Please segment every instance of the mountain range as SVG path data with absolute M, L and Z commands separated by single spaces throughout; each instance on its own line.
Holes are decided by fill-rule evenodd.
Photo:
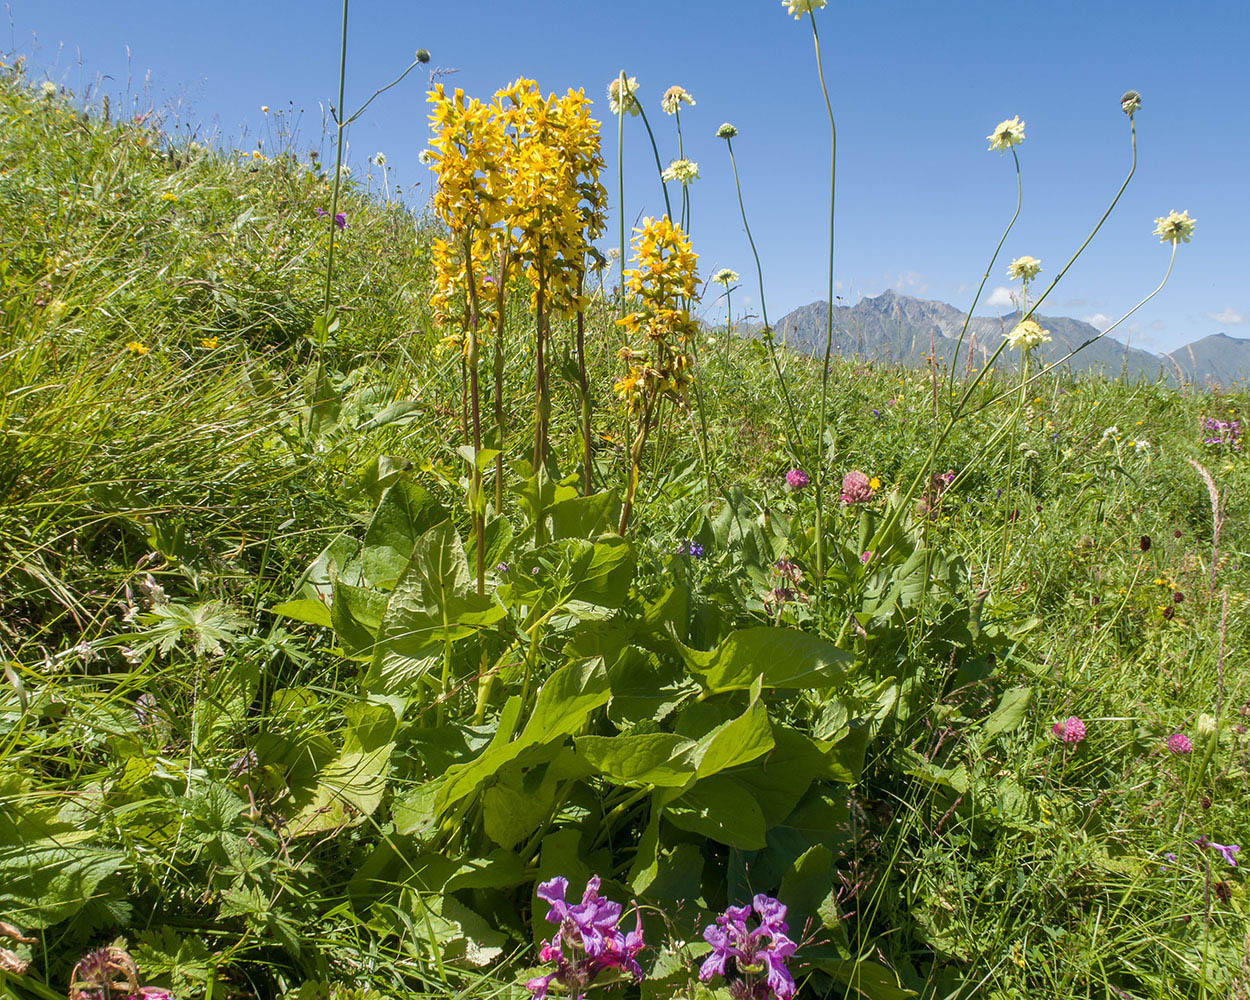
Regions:
M 1206 337 L 1166 354 L 1155 354 L 1102 335 L 1096 327 L 1074 318 L 1034 315 L 1052 339 L 1037 350 L 1045 364 L 1056 363 L 1078 347 L 1082 349 L 1064 364 L 1076 371 L 1099 370 L 1108 376 L 1230 385 L 1250 383 L 1250 340 L 1234 338 L 1222 333 Z M 945 364 L 952 359 L 966 316 L 950 304 L 901 295 L 891 290 L 848 306 L 835 306 L 833 352 L 905 365 L 922 364 L 932 351 Z M 827 303 L 815 302 L 792 311 L 773 324 L 778 341 L 806 354 L 823 354 L 827 324 Z M 959 367 L 982 365 L 1019 321 L 1017 311 L 1000 317 L 972 317 L 959 352 Z M 1019 361 L 1012 352 L 1003 351 L 997 364 L 1014 365 Z

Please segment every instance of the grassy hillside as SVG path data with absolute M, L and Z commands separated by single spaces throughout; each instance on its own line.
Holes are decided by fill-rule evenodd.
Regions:
M 1214 434 L 1203 420 L 1242 421 L 1245 396 L 1063 374 L 1015 391 L 1012 372 L 994 374 L 972 397 L 983 404 L 930 453 L 953 397 L 943 374 L 834 362 L 823 521 L 831 569 L 815 573 L 813 488 L 786 489 L 786 404 L 765 346 L 721 331 L 701 339 L 691 410 L 670 410 L 646 450 L 627 539 L 613 531 L 629 468 L 630 427 L 612 389 L 624 340 L 610 296 L 592 290 L 585 323 L 593 421 L 592 493 L 585 492 L 572 320 L 552 321 L 552 464 L 530 467 L 534 324 L 519 294 L 502 341 L 508 493 L 486 525 L 487 595 L 473 593 L 460 353 L 441 351 L 430 305 L 436 221 L 346 187 L 331 298 L 337 325 L 319 352 L 331 188 L 318 164 L 178 144 L 153 121 L 117 123 L 7 71 L 0 85 L 0 892 L 0 990 L 24 998 L 64 996 L 81 955 L 112 944 L 134 957 L 138 981 L 185 997 L 522 996 L 548 926 L 534 884 L 564 874 L 575 893 L 595 873 L 612 899 L 641 903 L 646 935 L 644 998 L 711 994 L 695 977 L 710 916 L 761 891 L 783 899 L 799 950 L 791 966 L 805 995 L 896 997 L 1248 997 L 1247 869 L 1227 847 L 1249 839 L 1247 459 L 1233 428 Z M 819 372 L 808 358 L 778 356 L 803 440 L 816 440 Z M 875 481 L 871 497 L 841 503 L 836 484 L 854 470 Z

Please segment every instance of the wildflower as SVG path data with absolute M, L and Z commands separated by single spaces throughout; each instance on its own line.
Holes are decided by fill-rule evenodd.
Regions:
M 881 488 L 881 481 L 878 477 L 874 476 L 869 479 L 869 488 L 875 492 Z
M 437 162 L 437 155 L 432 149 L 423 149 L 418 154 L 417 158 L 420 163 L 427 166 Z
M 739 281 L 739 276 L 737 272 L 729 268 L 722 268 L 715 273 L 712 278 L 713 282 L 720 284 L 726 287 Z
M 717 130 L 716 136 L 725 140 L 731 139 L 737 136 L 738 132 L 735 126 L 730 123 L 726 122 L 720 125 Z
M 684 187 L 699 178 L 697 163 L 685 158 L 672 160 L 668 167 L 662 173 L 662 179 L 666 181 L 672 180 L 680 182 Z
M 380 151 L 374 154 L 373 159 L 374 164 L 380 167 L 385 167 L 387 159 L 384 153 Z
M 1179 604 L 1184 602 L 1185 596 L 1182 592 L 1178 591 L 1174 591 L 1172 595 L 1172 599 L 1174 603 Z
M 783 557 L 776 562 L 774 566 L 774 571 L 784 579 L 796 584 L 801 583 L 803 579 L 803 574 L 801 569 L 792 560 Z
M 1237 867 L 1236 855 L 1240 853 L 1241 847 L 1235 844 L 1223 845 L 1207 839 L 1204 835 L 1194 840 L 1195 845 L 1201 848 L 1207 848 L 1219 853 L 1230 866 Z
M 1016 116 L 1011 119 L 1002 121 L 987 138 L 990 140 L 989 150 L 1003 152 L 1025 140 L 1025 124 Z
M 1052 727 L 1052 734 L 1066 744 L 1075 744 L 1081 742 L 1086 737 L 1086 729 L 1084 723 L 1077 717 L 1073 716 L 1055 723 Z
M 698 559 L 703 557 L 704 553 L 704 547 L 699 543 L 693 540 L 685 539 L 679 545 L 677 551 L 678 554 Z
M 505 562 L 500 561 L 495 568 L 496 573 L 501 574 L 506 574 L 509 570 L 509 565 Z
M 175 192 L 162 192 L 159 199 L 163 202 L 179 202 L 179 197 Z
M 334 225 L 341 231 L 346 229 L 348 225 L 345 213 L 339 212 L 334 214 Z M 318 207 L 316 211 L 319 218 L 325 218 L 328 214 L 325 209 Z
M 1050 342 L 1051 338 L 1048 331 L 1042 329 L 1036 321 L 1030 318 L 1020 323 L 1006 336 L 1010 347 L 1014 349 L 1026 351 L 1045 343 Z
M 228 773 L 230 777 L 237 777 L 252 773 L 260 767 L 259 757 L 254 750 L 248 750 L 237 758 L 229 768 Z
M 866 565 L 873 557 L 873 552 L 870 550 L 865 550 L 861 555 L 860 560 L 862 565 Z
M 844 505 L 849 505 L 870 500 L 874 491 L 869 478 L 862 472 L 856 470 L 846 473 L 842 480 L 841 491 L 841 500 Z
M 703 938 L 713 949 L 699 969 L 699 980 L 706 981 L 717 975 L 727 978 L 734 974 L 742 978 L 730 985 L 730 994 L 738 1000 L 789 1000 L 795 993 L 795 983 L 785 961 L 795 953 L 797 946 L 787 935 L 789 927 L 785 921 L 786 907 L 774 898 L 758 893 L 751 903 L 759 923 L 749 931 L 746 925 L 752 910 L 745 906 L 730 906 L 703 930 Z
M 1178 732 L 1170 735 L 1166 742 L 1168 750 L 1175 755 L 1183 755 L 1191 753 L 1193 748 L 1191 742 L 1188 737 L 1183 734 Z
M 132 355 L 141 356 L 148 354 L 150 349 L 143 341 L 128 341 L 125 345 L 126 350 Z
M 1147 552 L 1151 547 L 1152 542 L 1150 536 L 1144 535 L 1139 538 L 1139 549 L 1143 552 Z
M 607 89 L 610 112 L 619 115 L 623 112 L 636 117 L 641 111 L 641 106 L 637 99 L 637 95 L 639 87 L 637 79 L 633 77 L 628 77 L 625 82 L 623 99 L 621 95 L 621 86 L 622 80 L 620 75 L 611 81 Z
M 414 56 L 415 61 L 420 64 L 425 64 L 429 62 L 431 57 L 429 51 L 423 48 L 420 48 L 415 51 Z
M 826 6 L 826 0 L 782 0 L 782 4 L 788 9 L 786 10 L 798 20 L 804 13 L 811 13 Z
M 212 336 L 210 337 L 205 337 L 200 339 L 200 346 L 205 349 L 211 350 L 217 348 L 220 339 L 216 336 Z
M 800 490 L 808 486 L 810 482 L 809 476 L 802 470 L 797 468 L 792 468 L 785 474 L 786 489 L 791 492 Z
M 1148 456 L 1152 446 L 1150 442 L 1144 439 L 1132 441 L 1132 445 L 1136 454 L 1140 456 Z
M 40 86 L 40 95 L 44 100 L 50 100 L 56 96 L 58 88 L 56 84 L 51 81 L 44 81 Z
M 674 115 L 678 113 L 682 104 L 695 105 L 695 99 L 680 85 L 675 85 L 668 88 L 663 95 L 661 103 L 662 110 L 667 114 Z
M 1117 425 L 1112 425 L 1103 430 L 1100 440 L 1100 444 L 1106 442 L 1110 439 L 1117 440 L 1119 433 Z
M 1160 237 L 1161 242 L 1165 243 L 1169 242 L 1176 244 L 1181 241 L 1189 242 L 1196 223 L 1189 216 L 1187 210 L 1179 213 L 1173 210 L 1167 216 L 1156 218 L 1156 227 L 1153 232 Z
M 262 105 L 261 110 L 263 114 L 269 114 L 269 105 Z
M 1207 713 L 1202 713 L 1197 720 L 1196 729 L 1199 737 L 1206 739 L 1215 734 L 1217 726 L 1215 718 Z
M 1140 109 L 1142 103 L 1140 94 L 1134 90 L 1129 90 L 1124 93 L 1120 99 L 1120 104 L 1123 112 L 1131 117 L 1136 111 Z
M 1033 280 L 1041 270 L 1041 263 L 1039 259 L 1026 255 L 1012 260 L 1008 268 L 1007 273 L 1009 278 L 1020 280 L 1027 282 Z
M 557 926 L 556 934 L 539 950 L 542 962 L 555 962 L 555 970 L 547 975 L 530 979 L 526 985 L 536 1000 L 545 1000 L 552 980 L 568 989 L 572 996 L 581 997 L 600 972 L 615 969 L 625 971 L 641 982 L 643 975 L 635 957 L 644 945 L 640 910 L 635 909 L 636 927 L 624 935 L 618 926 L 622 912 L 621 904 L 599 897 L 600 878 L 594 875 L 587 883 L 581 903 L 570 905 L 565 898 L 569 881 L 561 876 L 538 885 L 537 896 L 551 904 L 545 919 Z

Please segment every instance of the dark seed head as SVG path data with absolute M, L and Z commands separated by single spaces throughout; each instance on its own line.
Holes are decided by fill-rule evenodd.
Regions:
M 1143 552 L 1149 551 L 1152 543 L 1150 537 L 1146 535 L 1142 535 L 1139 541 L 1140 550 Z

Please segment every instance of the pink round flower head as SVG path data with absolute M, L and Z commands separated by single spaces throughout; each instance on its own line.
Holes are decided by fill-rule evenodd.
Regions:
M 1075 744 L 1083 741 L 1086 735 L 1086 729 L 1084 723 L 1077 717 L 1073 716 L 1055 723 L 1052 727 L 1052 733 L 1065 744 Z
M 800 490 L 808 486 L 810 482 L 808 475 L 802 470 L 797 468 L 793 468 L 787 472 L 785 477 L 787 489 L 792 492 Z
M 1174 733 L 1167 738 L 1166 745 L 1170 752 L 1176 755 L 1182 755 L 1191 753 L 1193 748 L 1190 739 L 1182 733 Z
M 874 492 L 868 476 L 857 469 L 848 473 L 842 478 L 841 497 L 842 503 L 848 505 L 866 501 L 871 499 Z

